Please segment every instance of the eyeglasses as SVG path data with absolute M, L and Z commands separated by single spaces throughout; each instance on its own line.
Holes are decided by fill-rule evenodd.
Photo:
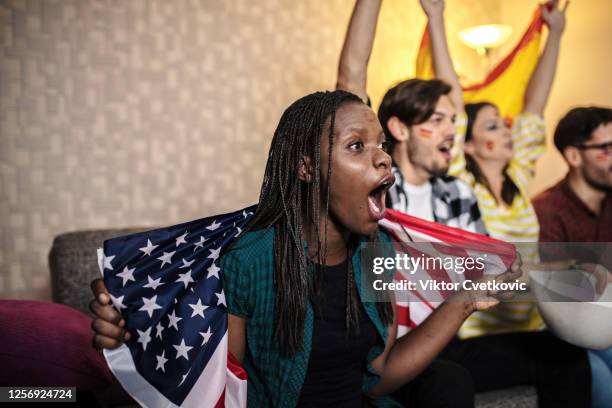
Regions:
M 576 147 L 582 150 L 594 149 L 607 151 L 608 153 L 612 153 L 612 141 L 610 142 L 598 144 L 585 144 L 577 145 Z

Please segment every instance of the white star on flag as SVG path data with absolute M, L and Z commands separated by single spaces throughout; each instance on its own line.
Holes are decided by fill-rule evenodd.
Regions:
M 222 304 L 227 307 L 225 299 L 225 296 L 223 291 L 222 289 L 220 293 L 215 293 L 215 294 L 218 298 L 217 306 L 219 306 L 221 304 Z
M 246 219 L 248 216 L 248 215 L 252 214 L 252 212 L 248 212 L 247 214 L 246 210 L 242 210 L 244 211 L 242 213 L 244 218 Z
M 214 261 L 211 266 L 207 269 L 208 273 L 207 279 L 214 276 L 215 277 L 218 279 L 219 279 L 219 277 L 218 273 L 221 269 L 215 265 Z
M 138 249 L 143 252 L 143 256 L 148 255 L 146 256 L 150 256 L 152 251 L 159 246 L 157 245 L 153 245 L 149 238 L 147 241 L 147 246 Z
M 154 312 L 154 311 L 158 309 L 162 309 L 162 306 L 161 306 L 156 303 L 157 298 L 157 294 L 151 298 L 147 299 L 149 298 L 142 297 L 143 305 L 139 310 L 140 311 L 146 311 L 148 314 L 151 318 Z
M 177 238 L 176 239 L 176 247 L 178 247 L 181 243 L 183 244 L 187 244 L 186 237 L 188 234 L 188 232 L 185 232 L 183 235 Z
M 187 360 L 189 360 L 188 353 L 193 347 L 191 346 L 187 346 L 184 339 L 182 339 L 180 344 L 178 345 L 173 345 L 177 352 L 176 359 L 180 359 L 178 358 L 183 357 Z
M 202 248 L 203 250 L 203 246 L 207 239 L 202 236 L 200 236 L 200 241 L 196 243 L 195 244 L 194 249 L 194 253 L 197 249 L 198 248 Z
M 174 282 L 176 283 L 180 282 L 184 283 L 185 287 L 185 289 L 187 288 L 189 283 L 193 283 L 194 281 L 191 275 L 192 271 L 190 269 L 188 272 L 181 274 L 179 274 L 180 277 Z
M 142 344 L 143 350 L 145 352 L 148 344 L 151 340 L 150 334 L 151 330 L 151 326 L 145 331 L 141 331 L 137 329 L 138 334 L 140 338 L 136 341 Z
M 236 237 L 237 237 L 241 234 L 242 230 L 240 227 L 237 227 L 237 232 L 235 236 Z
M 165 358 L 165 350 L 163 350 L 161 355 L 157 356 L 156 355 L 157 363 L 156 370 L 162 369 L 160 370 L 163 372 L 165 372 L 165 363 L 169 360 Z
M 198 315 L 204 318 L 204 311 L 209 307 L 206 305 L 202 305 L 201 301 L 202 300 L 198 298 L 198 300 L 196 304 L 189 304 L 189 306 L 193 309 L 191 317 Z
M 149 276 L 147 276 L 148 282 L 147 284 L 142 287 L 148 288 L 152 288 L 154 290 L 158 289 L 156 288 L 158 287 L 164 284 L 164 283 L 161 282 L 161 277 L 157 279 L 153 279 Z
M 183 265 L 178 268 L 180 269 L 189 268 L 195 261 L 195 259 L 192 260 L 188 262 L 184 258 L 182 259 Z
M 162 339 L 162 333 L 164 329 L 163 325 L 162 325 L 161 321 L 157 324 L 156 329 L 156 333 L 155 338 L 156 338 L 160 337 L 158 338 Z
M 110 295 L 111 301 L 117 310 L 120 311 L 127 308 L 123 303 L 124 298 L 125 296 L 123 295 L 119 297 L 115 297 L 112 295 Z
M 121 277 L 123 280 L 122 286 L 126 286 L 124 285 L 129 281 L 135 281 L 135 279 L 133 275 L 135 268 L 130 269 L 126 266 L 125 266 L 122 272 L 116 274 L 116 276 Z
M 220 252 L 222 248 L 220 247 L 216 249 L 210 249 L 210 254 L 207 258 L 213 259 L 213 262 L 219 258 Z
M 167 315 L 169 319 L 169 323 L 168 328 L 173 327 L 178 331 L 178 322 L 183 319 L 182 318 L 177 316 L 176 317 L 175 310 L 173 310 L 172 313 Z
M 112 263 L 111 265 L 112 260 L 116 257 L 114 256 L 116 255 L 108 256 L 105 254 L 103 254 L 103 268 L 113 270 Z
M 163 255 L 162 256 L 157 258 L 157 259 L 162 261 L 162 263 L 160 269 L 163 268 L 163 267 L 166 263 L 171 264 L 171 258 L 175 253 L 176 251 L 169 252 L 169 253 L 164 251 Z
M 212 224 L 205 228 L 211 231 L 218 229 L 222 224 L 217 222 L 215 219 Z
M 202 346 L 208 342 L 213 333 L 212 334 L 211 330 L 209 326 L 206 332 L 199 332 L 199 334 L 203 337 Z

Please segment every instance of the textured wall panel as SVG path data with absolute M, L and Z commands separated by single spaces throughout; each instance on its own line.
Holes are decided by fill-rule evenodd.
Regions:
M 0 0 L 0 297 L 49 298 L 47 255 L 54 235 L 79 229 L 171 224 L 256 202 L 269 142 L 283 108 L 298 97 L 312 91 L 334 87 L 338 55 L 353 2 L 346 0 L 303 1 L 285 0 L 43 0 Z M 413 72 L 413 60 L 425 20 L 415 1 L 385 0 L 370 71 L 371 93 L 376 106 L 388 84 Z M 449 2 L 450 31 L 496 15 L 498 1 L 484 0 L 469 8 Z

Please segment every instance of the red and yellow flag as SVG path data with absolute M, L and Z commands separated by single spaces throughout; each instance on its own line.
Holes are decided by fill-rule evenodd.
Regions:
M 466 103 L 472 103 L 485 101 L 493 103 L 498 107 L 502 116 L 509 117 L 514 117 L 522 111 L 524 95 L 530 77 L 537 64 L 539 56 L 543 22 L 540 10 L 538 6 L 529 26 L 519 42 L 509 54 L 491 70 L 482 82 L 468 85 L 462 85 L 464 93 L 464 99 Z M 424 79 L 430 79 L 435 77 L 429 38 L 427 26 L 423 35 L 416 62 L 416 77 Z

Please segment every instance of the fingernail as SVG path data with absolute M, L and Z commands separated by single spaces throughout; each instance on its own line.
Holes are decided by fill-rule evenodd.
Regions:
M 126 326 L 125 325 L 125 320 L 123 319 L 119 322 L 119 326 L 122 327 Z
M 124 338 L 126 341 L 130 339 L 131 337 L 131 336 L 130 332 L 126 332 Z

